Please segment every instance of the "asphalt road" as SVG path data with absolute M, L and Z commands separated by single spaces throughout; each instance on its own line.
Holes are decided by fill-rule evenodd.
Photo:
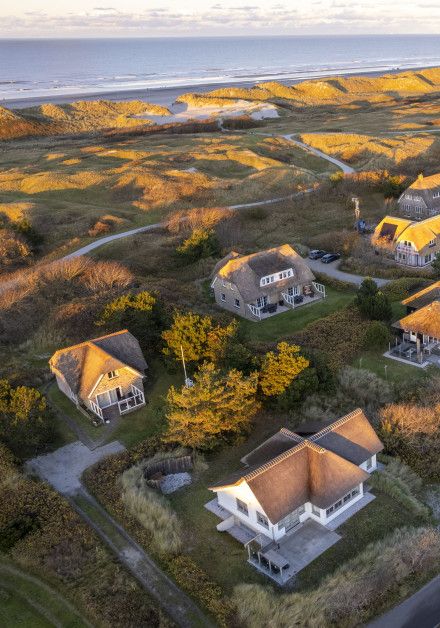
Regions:
M 406 600 L 378 619 L 368 625 L 367 628 L 437 628 L 440 624 L 440 576 L 437 576 L 421 589 Z

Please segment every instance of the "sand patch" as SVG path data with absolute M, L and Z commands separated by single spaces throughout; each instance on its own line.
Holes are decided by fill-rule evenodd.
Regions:
M 154 124 L 161 125 L 173 123 L 181 123 L 193 120 L 203 120 L 229 118 L 234 118 L 248 116 L 256 120 L 275 118 L 279 117 L 278 109 L 275 105 L 271 104 L 250 102 L 242 100 L 238 100 L 232 103 L 227 101 L 221 104 L 209 102 L 210 99 L 200 100 L 199 104 L 195 104 L 191 102 L 186 103 L 179 99 L 180 105 L 173 105 L 171 115 L 139 115 L 138 118 L 147 119 Z

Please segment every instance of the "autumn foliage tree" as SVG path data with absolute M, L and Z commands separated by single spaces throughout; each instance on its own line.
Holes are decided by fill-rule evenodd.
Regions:
M 300 347 L 296 345 L 291 345 L 286 342 L 280 342 L 277 346 L 276 352 L 272 351 L 268 352 L 263 359 L 259 377 L 259 386 L 264 396 L 269 397 L 278 396 L 285 392 L 296 377 L 302 372 L 309 367 L 309 360 L 300 355 Z
M 252 419 L 260 408 L 256 396 L 258 381 L 257 372 L 246 377 L 240 371 L 233 369 L 225 375 L 211 363 L 204 363 L 194 376 L 194 386 L 177 389 L 173 386 L 169 389 L 167 397 L 168 407 L 167 412 L 168 428 L 164 438 L 169 442 L 177 442 L 182 445 L 194 448 L 208 450 L 216 446 L 220 440 L 227 440 L 247 430 Z
M 164 354 L 173 357 L 177 360 L 181 360 L 181 347 L 183 350 L 186 362 L 199 362 L 206 360 L 215 363 L 223 357 L 228 341 L 237 333 L 237 325 L 235 321 L 224 327 L 217 324 L 208 316 L 202 316 L 192 312 L 185 313 L 175 312 L 171 328 L 161 333 L 166 345 L 163 350 Z

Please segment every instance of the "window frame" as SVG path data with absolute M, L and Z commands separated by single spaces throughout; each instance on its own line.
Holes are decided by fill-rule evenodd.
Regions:
M 242 500 L 238 498 L 236 498 L 236 505 L 237 511 L 249 517 L 249 513 L 248 504 Z
M 269 529 L 269 521 L 267 517 L 258 511 L 256 511 L 257 521 L 258 524 L 267 529 Z

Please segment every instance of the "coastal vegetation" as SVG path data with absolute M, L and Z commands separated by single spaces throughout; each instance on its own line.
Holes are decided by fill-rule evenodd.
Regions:
M 399 301 L 430 281 L 429 272 L 402 271 L 373 253 L 366 237 L 356 231 L 353 197 L 359 198 L 361 216 L 370 227 L 395 208 L 395 199 L 415 174 L 438 170 L 438 140 L 440 69 L 382 76 L 322 79 L 288 86 L 270 82 L 247 89 L 233 87 L 179 98 L 180 103 L 200 108 L 235 105 L 241 100 L 276 106 L 279 116 L 254 123 L 249 117 L 153 125 L 155 116 L 170 116 L 169 109 L 140 102 L 80 102 L 10 111 L 0 107 L 0 137 L 7 149 L 0 156 L 0 376 L 0 464 L 6 468 L 0 494 L 7 506 L 0 515 L 5 557 L 21 571 L 41 575 L 95 625 L 130 626 L 133 615 L 137 625 L 168 626 L 167 621 L 135 582 L 113 559 L 66 501 L 46 485 L 23 474 L 19 465 L 29 457 L 73 440 L 72 427 L 97 443 L 106 441 L 105 426 L 95 427 L 49 381 L 47 359 L 56 349 L 126 327 L 139 339 L 148 363 L 147 404 L 107 434 L 129 448 L 87 470 L 85 480 L 90 491 L 181 587 L 197 600 L 219 625 L 260 626 L 276 621 L 289 625 L 301 618 L 317 625 L 362 623 L 417 587 L 439 568 L 439 540 L 425 496 L 426 483 L 439 481 L 438 377 L 398 362 L 386 364 L 382 354 L 390 339 L 390 322 L 403 313 Z M 335 419 L 359 406 L 365 410 L 386 446 L 385 471 L 370 481 L 376 499 L 341 528 L 342 540 L 302 572 L 295 593 L 273 594 L 262 576 L 250 569 L 237 542 L 215 530 L 215 517 L 203 507 L 213 496 L 207 489 L 254 447 L 282 426 L 295 430 L 303 421 Z M 232 250 L 246 254 L 288 242 L 304 257 L 312 247 L 341 253 L 344 270 L 396 279 L 380 290 L 372 280 L 357 288 L 322 274 L 316 278 L 326 286 L 327 298 L 252 324 L 216 307 L 209 287 L 215 263 Z M 206 452 L 207 465 L 194 470 L 191 485 L 166 497 L 144 483 L 143 464 L 157 456 L 175 456 L 182 445 Z M 89 256 L 57 261 L 63 256 L 98 238 L 156 222 L 155 230 L 107 243 Z M 290 135 L 351 164 L 359 171 L 344 175 L 337 166 L 291 142 Z M 182 349 L 188 373 L 181 370 Z

